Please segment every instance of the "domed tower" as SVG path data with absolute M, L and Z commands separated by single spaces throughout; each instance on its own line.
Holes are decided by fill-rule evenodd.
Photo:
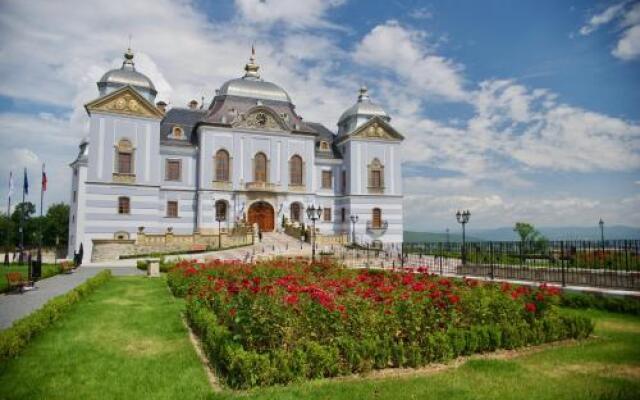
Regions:
M 351 132 L 374 116 L 378 116 L 388 123 L 390 121 L 390 117 L 382 107 L 372 102 L 368 93 L 368 89 L 365 85 L 360 88 L 357 102 L 342 114 L 338 121 L 339 135 L 347 134 Z
M 97 83 L 100 95 L 103 96 L 112 92 L 126 85 L 130 85 L 146 98 L 149 102 L 153 103 L 156 97 L 157 91 L 152 81 L 145 75 L 139 72 L 135 69 L 135 65 L 133 61 L 134 55 L 129 47 L 124 54 L 124 59 L 121 68 L 108 70 Z

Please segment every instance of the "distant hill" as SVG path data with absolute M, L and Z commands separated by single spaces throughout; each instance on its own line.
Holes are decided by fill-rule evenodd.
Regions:
M 414 242 L 443 242 L 443 243 L 447 241 L 447 237 L 446 233 L 417 232 L 413 231 L 404 231 L 404 241 L 409 243 Z M 462 237 L 461 233 L 450 233 L 449 238 L 450 242 L 462 242 Z M 480 238 L 467 235 L 465 240 L 472 241 L 484 241 Z
M 536 229 L 549 240 L 600 240 L 600 231 L 598 226 L 593 227 L 540 227 Z M 513 231 L 513 227 L 502 227 L 491 229 L 471 229 L 467 231 L 467 241 L 515 241 L 519 240 L 518 235 Z M 606 240 L 640 240 L 640 228 L 618 225 L 609 227 L 605 225 L 604 234 Z M 420 232 L 412 231 L 404 231 L 404 242 L 445 242 L 447 239 L 445 233 Z M 450 233 L 450 242 L 458 242 L 462 240 L 460 232 Z

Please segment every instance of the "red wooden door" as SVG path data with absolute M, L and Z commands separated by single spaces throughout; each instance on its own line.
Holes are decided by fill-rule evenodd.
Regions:
M 253 204 L 249 209 L 248 216 L 248 222 L 252 225 L 256 222 L 260 228 L 261 232 L 269 232 L 273 231 L 274 227 L 274 210 L 272 206 L 268 203 L 262 201 Z

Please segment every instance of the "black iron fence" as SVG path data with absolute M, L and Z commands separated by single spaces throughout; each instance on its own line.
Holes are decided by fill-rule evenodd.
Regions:
M 421 268 L 440 275 L 476 277 L 485 279 L 512 280 L 543 282 L 552 282 L 564 285 L 571 285 L 640 290 L 640 240 L 617 240 L 613 241 L 547 241 L 534 243 L 510 242 L 472 242 L 464 244 L 436 242 L 373 245 L 339 246 L 325 246 L 318 249 L 320 255 L 333 257 L 351 267 L 386 268 Z

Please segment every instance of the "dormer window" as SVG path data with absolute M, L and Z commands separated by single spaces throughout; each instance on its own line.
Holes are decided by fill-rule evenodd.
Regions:
M 320 151 L 329 151 L 330 149 L 329 143 L 326 141 L 320 141 L 319 146 Z
M 172 129 L 171 136 L 176 139 L 184 139 L 184 130 L 180 127 L 178 126 L 174 126 Z

